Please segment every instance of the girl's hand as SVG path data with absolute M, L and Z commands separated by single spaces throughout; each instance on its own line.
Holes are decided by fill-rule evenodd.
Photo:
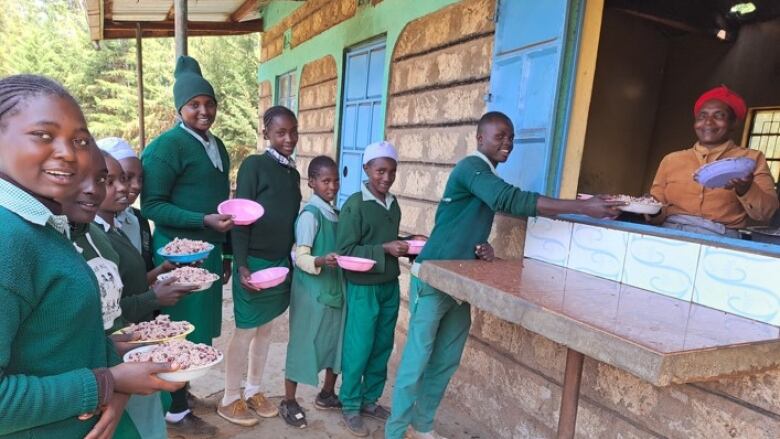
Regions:
M 206 226 L 221 233 L 225 233 L 232 229 L 234 225 L 232 216 L 224 214 L 209 214 L 204 217 L 203 221 L 205 226 Z
M 173 306 L 180 300 L 198 287 L 194 286 L 187 286 L 175 285 L 177 278 L 171 277 L 160 282 L 157 282 L 152 288 L 155 293 L 156 299 L 159 305 L 164 307 Z
M 251 273 L 247 267 L 238 267 L 238 273 L 240 277 L 240 283 L 243 288 L 249 291 L 256 292 L 261 291 L 261 289 L 254 286 L 250 283 Z
M 180 367 L 174 363 L 134 362 L 127 362 L 111 367 L 110 370 L 114 378 L 114 388 L 116 392 L 128 394 L 134 394 L 147 395 L 159 391 L 173 392 L 184 387 L 185 383 L 174 383 L 162 380 L 155 375 L 159 373 L 174 372 Z
M 493 247 L 488 243 L 484 243 L 476 246 L 475 253 L 479 259 L 489 262 L 496 260 Z
M 167 260 L 147 273 L 147 281 L 149 285 L 153 285 L 156 282 L 159 275 L 173 270 L 178 267 L 173 263 Z
M 332 268 L 338 268 L 338 264 L 337 260 L 338 254 L 334 252 L 318 258 L 322 258 L 322 262 L 321 267 L 323 265 Z
M 223 271 L 222 284 L 224 285 L 228 283 L 230 279 L 232 272 L 232 263 L 230 259 L 223 259 L 222 265 Z
M 406 255 L 408 251 L 408 242 L 401 240 L 397 240 L 395 241 L 391 241 L 383 244 L 383 248 L 386 253 L 391 255 L 395 257 L 401 257 Z
M 124 354 L 131 350 L 140 346 L 142 346 L 137 343 L 129 343 L 132 341 L 136 341 L 140 339 L 140 334 L 134 333 L 119 333 L 115 334 L 111 334 L 110 337 L 119 356 L 124 356 Z
M 85 437 L 85 439 L 111 439 L 120 421 L 130 395 L 114 392 L 112 396 L 105 408 L 100 415 L 98 421 L 89 433 Z

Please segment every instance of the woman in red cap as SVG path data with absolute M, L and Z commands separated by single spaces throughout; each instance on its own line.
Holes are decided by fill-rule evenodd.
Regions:
M 774 188 L 774 183 L 763 153 L 757 150 L 745 148 L 735 144 L 730 137 L 737 124 L 745 119 L 747 108 L 745 102 L 740 96 L 724 86 L 719 86 L 704 93 L 695 103 L 693 127 L 698 140 L 691 148 L 671 153 L 664 157 L 659 167 L 651 188 L 651 195 L 665 205 L 661 213 L 653 218 L 653 222 L 671 228 L 699 233 L 712 234 L 739 238 L 738 229 L 745 227 L 749 219 L 758 223 L 767 223 L 778 208 L 778 198 Z M 742 179 L 731 180 L 724 188 L 706 188 L 694 180 L 693 176 L 696 170 L 703 165 L 717 160 L 735 157 L 747 157 L 757 162 L 753 173 Z

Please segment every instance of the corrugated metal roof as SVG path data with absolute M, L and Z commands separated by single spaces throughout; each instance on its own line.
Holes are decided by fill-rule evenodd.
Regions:
M 173 0 L 113 0 L 105 14 L 106 17 L 116 21 L 163 21 L 170 18 L 169 14 L 173 7 Z M 188 16 L 190 21 L 231 21 L 231 15 L 244 4 L 246 0 L 188 0 Z M 254 12 L 241 18 L 241 21 L 259 18 L 256 7 Z

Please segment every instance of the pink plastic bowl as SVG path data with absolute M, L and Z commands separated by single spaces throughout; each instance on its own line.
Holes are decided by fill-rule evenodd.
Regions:
M 261 289 L 269 289 L 281 284 L 285 279 L 289 273 L 289 269 L 285 267 L 273 267 L 252 273 L 250 280 L 250 284 Z
M 220 203 L 217 210 L 221 214 L 225 214 L 233 216 L 233 222 L 237 225 L 248 225 L 253 223 L 263 216 L 264 212 L 264 208 L 258 203 L 254 201 L 246 199 L 231 199 Z
M 406 242 L 407 242 L 409 247 L 407 253 L 407 254 L 412 255 L 419 255 L 426 243 L 426 241 L 422 240 L 407 240 Z
M 355 257 L 343 256 L 338 256 L 337 261 L 338 265 L 342 268 L 346 270 L 360 272 L 365 272 L 370 270 L 376 263 L 376 261 L 369 259 Z

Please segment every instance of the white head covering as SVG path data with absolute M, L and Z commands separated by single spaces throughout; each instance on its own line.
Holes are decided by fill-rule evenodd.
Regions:
M 116 137 L 109 137 L 97 141 L 97 144 L 100 149 L 110 154 L 115 160 L 120 160 L 131 157 L 138 157 L 129 143 L 124 139 Z
M 381 141 L 368 145 L 365 149 L 363 155 L 363 165 L 367 164 L 370 160 L 378 158 L 390 158 L 397 162 L 398 158 L 397 152 L 391 143 L 386 141 Z

